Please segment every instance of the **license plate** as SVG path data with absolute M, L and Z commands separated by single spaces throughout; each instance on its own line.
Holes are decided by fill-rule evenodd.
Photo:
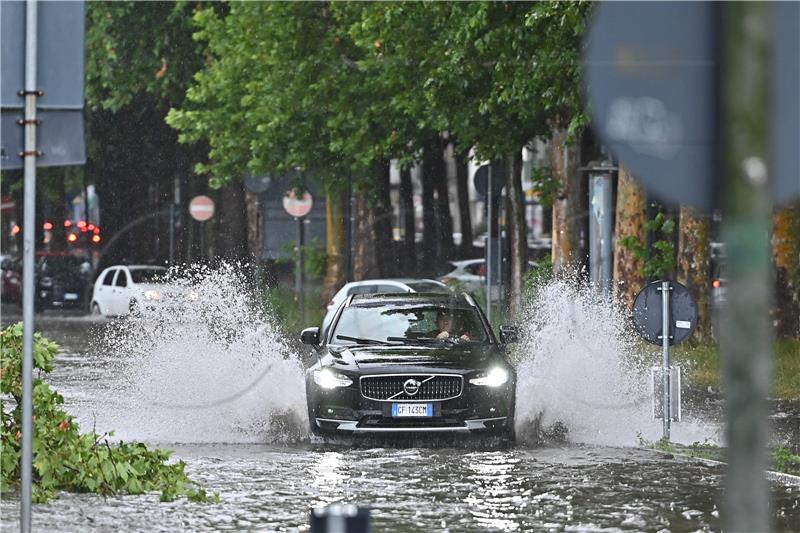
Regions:
M 78 300 L 79 295 L 76 293 L 65 293 L 64 295 L 64 299 L 67 300 L 72 300 L 70 301 Z
M 392 417 L 433 417 L 433 403 L 406 403 L 400 404 L 395 402 L 392 406 Z

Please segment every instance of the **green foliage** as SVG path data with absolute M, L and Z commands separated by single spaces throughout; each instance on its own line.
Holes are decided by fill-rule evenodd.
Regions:
M 637 258 L 643 261 L 643 275 L 650 279 L 659 279 L 668 277 L 675 270 L 676 262 L 674 244 L 675 221 L 660 211 L 653 219 L 646 222 L 645 229 L 655 233 L 658 238 L 653 242 L 651 250 L 635 236 L 626 236 L 620 240 L 620 245 L 632 251 Z
M 87 104 L 91 109 L 106 109 L 116 111 L 130 104 L 142 93 L 154 95 L 161 101 L 162 109 L 183 102 L 186 88 L 195 72 L 202 66 L 202 47 L 192 40 L 191 14 L 200 7 L 198 3 L 183 0 L 176 2 L 88 2 L 86 6 L 87 16 L 86 41 L 86 82 Z
M 795 454 L 789 449 L 783 446 L 778 446 L 773 452 L 773 466 L 776 471 L 782 472 L 794 475 L 800 475 L 800 455 Z
M 719 348 L 715 345 L 709 345 L 705 344 L 693 345 L 682 344 L 674 348 L 673 355 L 676 362 L 680 363 L 685 373 L 686 379 L 691 386 L 703 389 L 710 387 L 717 390 L 721 389 L 720 370 L 720 359 Z M 800 340 L 794 339 L 783 339 L 773 343 L 773 355 L 774 377 L 772 394 L 778 398 L 794 400 L 800 399 Z
M 325 309 L 318 304 L 321 300 L 319 290 L 315 288 L 307 291 L 304 300 L 304 316 L 301 317 L 298 299 L 292 288 L 281 286 L 276 286 L 266 291 L 264 295 L 265 302 L 272 315 L 276 317 L 282 330 L 291 338 L 296 338 L 300 331 L 306 327 L 321 325 L 325 314 Z
M 302 246 L 303 256 L 304 261 L 303 268 L 305 277 L 310 280 L 317 280 L 321 279 L 325 271 L 327 257 L 325 247 L 318 237 L 314 237 L 310 243 Z M 281 257 L 277 261 L 277 263 L 295 265 L 297 262 L 297 248 L 295 243 L 288 242 L 283 245 Z
M 525 273 L 523 280 L 523 288 L 526 301 L 535 301 L 540 288 L 549 283 L 553 280 L 555 275 L 553 269 L 552 258 L 548 255 L 538 262 L 536 267 L 531 269 Z
M 532 170 L 531 180 L 540 204 L 546 209 L 551 208 L 555 200 L 561 193 L 561 187 L 559 181 L 554 177 L 551 167 L 539 167 Z
M 63 397 L 51 389 L 41 376 L 51 371 L 59 347 L 36 332 L 34 340 L 34 367 L 39 373 L 33 384 L 34 427 L 33 444 L 33 500 L 42 503 L 55 496 L 58 491 L 91 492 L 103 495 L 132 494 L 161 491 L 161 501 L 171 501 L 182 495 L 194 501 L 218 500 L 218 495 L 211 496 L 186 477 L 184 462 L 168 463 L 171 452 L 160 450 L 149 450 L 144 443 L 110 443 L 107 438 L 114 433 L 99 435 L 94 432 L 82 433 L 73 418 L 62 409 Z M 0 483 L 0 493 L 20 486 L 21 424 L 22 323 L 18 323 L 0 331 L 0 352 L 2 356 L 0 370 L 0 390 L 3 402 L 0 406 L 0 441 L 2 445 Z M 13 399 L 13 403 L 7 401 L 9 396 Z

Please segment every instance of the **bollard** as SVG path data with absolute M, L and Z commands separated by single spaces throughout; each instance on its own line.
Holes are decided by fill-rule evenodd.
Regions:
M 310 531 L 314 533 L 370 533 L 370 513 L 368 508 L 352 504 L 332 504 L 325 507 L 312 509 L 310 516 Z

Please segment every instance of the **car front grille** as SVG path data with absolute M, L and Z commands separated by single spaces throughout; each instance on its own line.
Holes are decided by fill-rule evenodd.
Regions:
M 362 396 L 368 399 L 380 401 L 441 401 L 455 398 L 461 395 L 463 386 L 463 379 L 461 375 L 434 374 L 404 374 L 402 375 L 388 375 L 366 376 L 361 377 L 360 382 Z M 404 392 L 404 384 L 409 380 L 415 380 L 421 383 L 416 394 L 411 395 Z

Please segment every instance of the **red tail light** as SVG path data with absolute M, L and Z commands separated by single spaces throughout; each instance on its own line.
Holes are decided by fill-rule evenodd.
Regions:
M 712 283 L 713 288 L 720 288 L 721 286 L 721 282 L 719 279 L 715 279 Z

